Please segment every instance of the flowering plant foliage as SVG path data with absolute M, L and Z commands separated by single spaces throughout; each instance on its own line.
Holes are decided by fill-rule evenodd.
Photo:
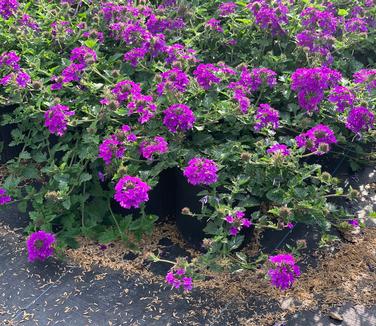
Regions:
M 0 0 L 0 126 L 13 126 L 11 147 L 21 148 L 19 156 L 5 163 L 9 174 L 0 183 L 0 206 L 17 201 L 20 211 L 26 211 L 27 201 L 31 202 L 29 234 L 42 230 L 59 235 L 47 243 L 43 258 L 52 254 L 51 247 L 76 246 L 75 237 L 83 235 L 104 243 L 120 238 L 129 242 L 151 231 L 157 217 L 145 212 L 151 190 L 157 186 L 160 173 L 171 166 L 181 170 L 188 183 L 200 190 L 202 211 L 193 215 L 208 222 L 205 231 L 211 240 L 201 264 L 212 266 L 219 255 L 230 255 L 239 248 L 252 228 L 275 228 L 300 222 L 315 224 L 327 230 L 333 221 L 346 218 L 347 213 L 328 201 L 329 197 L 349 195 L 340 186 L 339 181 L 309 159 L 325 155 L 334 160 L 346 156 L 355 170 L 363 162 L 374 162 L 376 83 L 375 55 L 376 7 L 373 0 L 297 1 L 290 0 L 210 1 L 197 0 L 119 1 L 50 1 L 44 0 L 25 3 L 14 0 Z M 288 288 L 299 273 L 288 262 L 278 265 L 269 275 L 277 287 Z M 167 283 L 189 290 L 192 282 L 180 269 L 173 269 L 168 276 Z M 130 211 L 126 216 L 113 211 L 113 202 Z M 12 106 L 12 110 L 2 113 L 3 108 Z M 139 209 L 139 216 L 131 215 Z

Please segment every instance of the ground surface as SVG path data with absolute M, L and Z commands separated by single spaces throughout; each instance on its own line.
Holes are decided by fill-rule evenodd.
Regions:
M 337 247 L 329 248 L 323 253 L 317 249 L 319 238 L 309 229 L 299 226 L 286 236 L 286 232 L 269 233 L 260 238 L 260 247 L 266 252 L 303 239 L 308 243 L 300 263 L 305 272 L 294 289 L 282 294 L 271 289 L 259 274 L 230 276 L 202 282 L 188 295 L 172 291 L 161 279 L 166 267 L 148 263 L 138 255 L 122 252 L 119 256 L 119 243 L 103 252 L 95 244 L 83 241 L 83 246 L 80 250 L 69 252 L 67 262 L 49 259 L 46 263 L 28 264 L 22 229 L 27 222 L 14 209 L 0 211 L 0 325 L 203 325 L 321 325 L 376 326 L 376 306 L 371 302 L 375 302 L 376 284 L 376 230 L 372 228 L 354 243 L 346 242 Z M 155 246 L 150 245 L 150 250 L 159 250 L 160 254 L 170 257 L 190 254 L 166 231 L 157 238 Z M 374 189 L 363 187 L 364 199 L 354 210 L 361 215 L 375 208 Z M 375 181 L 375 175 L 370 169 L 348 181 L 363 185 Z

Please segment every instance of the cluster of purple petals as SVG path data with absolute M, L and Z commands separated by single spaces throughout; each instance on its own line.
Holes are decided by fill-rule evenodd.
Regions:
M 218 32 L 223 33 L 224 31 L 221 25 L 221 22 L 218 20 L 214 18 L 212 18 L 208 20 L 205 25 L 206 26 L 211 30 Z
M 64 37 L 67 36 L 71 35 L 74 33 L 72 28 L 71 27 L 71 23 L 67 21 L 56 21 L 52 23 L 51 24 L 51 33 L 53 37 L 64 36 Z
M 376 69 L 361 69 L 361 70 L 355 73 L 353 77 L 354 82 L 358 84 L 362 84 L 366 87 L 368 91 L 373 91 L 371 90 L 376 89 Z
M 375 115 L 371 111 L 364 107 L 357 107 L 353 108 L 349 111 L 346 123 L 346 127 L 353 132 L 358 134 L 359 133 L 363 131 L 367 131 L 371 129 L 373 129 L 375 121 Z
M 45 126 L 49 129 L 50 133 L 55 134 L 58 136 L 63 136 L 65 132 L 67 129 L 67 125 L 69 117 L 74 115 L 75 113 L 74 111 L 70 111 L 70 107 L 59 104 L 56 105 L 51 107 L 46 111 L 44 116 L 45 118 Z
M 336 104 L 336 108 L 338 112 L 343 112 L 347 109 L 352 107 L 356 99 L 355 95 L 354 94 L 349 88 L 342 86 L 337 86 L 332 89 L 331 90 L 329 95 L 328 100 L 333 103 Z
M 279 112 L 271 107 L 269 104 L 260 104 L 255 116 L 256 123 L 253 128 L 257 131 L 259 131 L 264 128 L 270 127 L 273 129 L 277 129 L 279 126 Z
M 16 0 L 0 0 L 0 15 L 3 19 L 7 20 L 8 19 L 18 10 L 19 6 L 19 2 Z
M 228 87 L 234 91 L 233 97 L 239 104 L 240 109 L 242 113 L 247 113 L 250 106 L 250 100 L 248 97 L 251 93 L 259 91 L 261 87 L 265 87 L 274 88 L 277 82 L 276 76 L 277 74 L 273 71 L 269 69 L 265 68 L 255 68 L 250 71 L 245 67 L 243 66 L 239 81 L 235 82 L 231 82 Z
M 330 149 L 330 145 L 338 142 L 335 136 L 333 131 L 327 126 L 322 124 L 319 124 L 307 131 L 307 132 L 303 133 L 296 137 L 296 141 L 299 148 L 304 147 L 313 153 L 317 155 L 321 155 L 327 153 Z
M 163 112 L 164 114 L 163 124 L 167 127 L 170 132 L 175 133 L 180 131 L 183 132 L 192 129 L 196 119 L 194 114 L 188 106 L 184 104 L 173 104 Z
M 279 143 L 272 145 L 267 151 L 268 154 L 279 155 L 285 156 L 289 156 L 291 152 L 287 145 L 283 144 L 277 144 Z
M 0 206 L 4 205 L 12 201 L 12 198 L 11 197 L 7 195 L 7 191 L 5 189 L 1 188 L 0 188 Z
M 242 211 L 236 211 L 234 214 L 225 216 L 225 221 L 230 224 L 230 228 L 229 233 L 232 236 L 236 236 L 244 226 L 244 228 L 249 228 L 252 224 L 252 222 L 248 219 L 244 217 L 245 213 Z
M 247 6 L 254 16 L 256 24 L 260 26 L 263 29 L 268 30 L 274 35 L 282 34 L 285 32 L 282 26 L 288 24 L 288 18 L 289 8 L 280 1 L 254 0 L 252 0 Z
M 146 23 L 147 29 L 153 34 L 163 33 L 167 31 L 179 30 L 180 29 L 184 28 L 185 26 L 184 20 L 180 17 L 173 19 L 163 18 L 155 16 L 157 15 L 151 14 L 148 18 L 147 22 Z
M 71 52 L 70 58 L 69 60 L 73 63 L 83 65 L 85 66 L 85 68 L 88 63 L 93 63 L 97 60 L 97 56 L 95 51 L 92 49 L 88 47 L 84 46 L 79 46 L 81 47 L 74 48 Z
M 124 154 L 126 149 L 123 143 L 123 142 L 120 141 L 116 135 L 111 135 L 107 138 L 100 144 L 99 149 L 99 154 L 98 156 L 103 159 L 106 165 L 112 164 L 111 163 L 113 158 L 119 159 L 123 157 Z
M 142 156 L 148 160 L 153 160 L 153 155 L 156 154 L 163 154 L 167 152 L 169 150 L 167 141 L 163 137 L 159 136 L 157 136 L 151 141 L 145 141 L 141 142 L 140 147 L 140 152 Z
M 317 67 L 315 68 L 298 68 L 292 75 L 291 89 L 297 92 L 299 105 L 304 109 L 308 111 L 319 111 L 318 106 L 324 98 L 324 91 L 337 85 L 342 77 L 341 73 L 335 70 L 325 67 Z
M 161 97 L 165 92 L 170 92 L 174 93 L 176 92 L 180 92 L 185 93 L 186 89 L 189 84 L 189 79 L 186 73 L 180 69 L 178 68 L 174 68 L 172 69 L 167 71 L 160 74 L 161 81 L 157 86 L 157 92 Z
M 51 81 L 56 82 L 51 86 L 51 90 L 58 90 L 62 89 L 64 83 L 79 82 L 81 78 L 82 73 L 88 65 L 94 63 L 97 58 L 95 51 L 85 46 L 81 46 L 72 50 L 71 53 L 70 60 L 71 64 L 63 69 L 60 77 L 53 76 Z
M 212 64 L 201 64 L 197 66 L 197 68 L 192 72 L 195 77 L 198 83 L 203 89 L 207 90 L 211 88 L 214 84 L 218 84 L 222 81 L 221 80 L 217 75 L 221 70 L 221 69 Z
M 234 13 L 235 11 L 237 6 L 236 3 L 232 2 L 225 2 L 221 4 L 220 4 L 218 8 L 220 18 L 221 17 L 225 17 L 230 15 Z
M 53 246 L 56 241 L 55 235 L 51 233 L 46 232 L 41 230 L 31 234 L 28 238 L 26 242 L 28 253 L 28 261 L 33 262 L 38 260 L 41 261 L 45 261 L 48 257 L 52 256 L 54 252 L 54 248 Z
M 178 268 L 180 269 L 173 270 L 167 273 L 166 277 L 165 279 L 168 284 L 172 285 L 172 287 L 177 289 L 182 288 L 186 291 L 188 291 L 192 290 L 192 278 L 186 276 L 186 270 L 182 268 Z
M 300 268 L 295 264 L 295 260 L 293 256 L 289 254 L 278 254 L 280 255 L 270 256 L 269 260 L 274 266 L 274 268 L 269 269 L 268 274 L 272 285 L 281 290 L 285 290 L 291 288 L 291 287 L 295 281 L 295 279 L 301 275 Z
M 19 61 L 22 59 L 13 51 L 9 51 L 11 52 L 5 52 L 0 55 L 0 68 L 4 67 L 8 67 L 13 70 L 19 70 L 20 68 Z
M 22 26 L 29 27 L 31 29 L 36 31 L 39 30 L 39 26 L 29 15 L 25 14 L 24 13 L 18 21 L 18 23 Z
M 116 84 L 111 93 L 116 97 L 117 102 L 121 105 L 125 103 L 128 109 L 128 115 L 136 114 L 140 115 L 138 121 L 142 124 L 147 122 L 154 117 L 157 107 L 153 100 L 153 96 L 142 94 L 141 85 L 130 80 L 125 80 Z M 104 99 L 101 103 L 108 104 L 109 102 Z
M 348 224 L 355 228 L 358 227 L 359 227 L 359 220 L 355 218 L 355 219 L 348 220 Z
M 167 55 L 166 59 L 166 63 L 168 64 L 172 64 L 174 66 L 178 63 L 183 63 L 188 62 L 192 64 L 198 63 L 199 61 L 196 56 L 196 51 L 192 49 L 188 48 L 187 49 L 184 45 L 178 44 L 174 44 L 170 46 L 166 46 L 165 50 L 165 54 Z
M 148 192 L 152 189 L 147 183 L 143 182 L 140 178 L 136 177 L 128 176 L 123 176 L 117 183 L 115 187 L 115 193 L 114 198 L 122 207 L 127 209 L 134 208 L 139 208 L 140 204 L 145 202 L 149 200 Z
M 198 83 L 203 89 L 208 90 L 214 85 L 221 83 L 221 78 L 217 75 L 222 74 L 229 75 L 233 75 L 236 73 L 234 70 L 223 63 L 220 63 L 216 66 L 212 64 L 199 64 L 193 73 Z
M 5 52 L 0 55 L 0 67 L 9 72 L 0 78 L 0 85 L 5 86 L 12 82 L 16 83 L 17 86 L 22 89 L 27 87 L 27 86 L 31 81 L 30 75 L 21 69 L 19 64 L 20 58 L 13 50 L 9 52 Z
M 187 167 L 185 168 L 183 173 L 186 178 L 190 184 L 195 185 L 209 185 L 217 182 L 218 176 L 217 177 L 218 168 L 215 162 L 209 159 L 196 157 L 190 160 Z

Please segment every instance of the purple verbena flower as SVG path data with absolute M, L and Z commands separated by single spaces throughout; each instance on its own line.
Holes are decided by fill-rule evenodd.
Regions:
M 221 17 L 225 17 L 230 15 L 235 12 L 237 6 L 236 3 L 232 2 L 223 2 L 225 3 L 221 3 L 218 8 L 220 18 Z
M 244 217 L 245 213 L 242 211 L 235 211 L 232 215 L 228 215 L 225 217 L 225 221 L 230 224 L 229 234 L 232 236 L 236 236 L 244 226 L 244 228 L 249 228 L 252 224 L 252 222 L 248 219 Z
M 167 141 L 163 137 L 159 136 L 155 136 L 153 140 L 149 141 L 145 141 L 141 142 L 140 147 L 140 152 L 142 156 L 148 160 L 153 160 L 153 155 L 156 154 L 163 154 L 167 152 L 169 150 Z
M 284 144 L 277 144 L 279 143 L 272 145 L 267 151 L 268 154 L 280 155 L 285 156 L 289 156 L 290 154 L 290 149 Z
M 190 160 L 187 167 L 184 170 L 184 174 L 187 178 L 189 183 L 193 185 L 201 185 L 199 184 L 209 185 L 217 182 L 218 176 L 217 177 L 218 168 L 215 162 L 209 159 L 196 157 Z
M 350 130 L 355 133 L 360 133 L 363 131 L 368 131 L 369 129 L 373 129 L 375 120 L 375 115 L 371 111 L 364 107 L 356 107 L 350 110 L 347 118 L 346 127 Z
M 1 188 L 0 188 L 0 206 L 4 205 L 12 201 L 12 198 L 11 197 L 7 195 L 7 191 L 5 189 Z
M 44 116 L 45 118 L 45 125 L 49 130 L 52 134 L 55 134 L 62 137 L 67 129 L 67 125 L 68 119 L 69 117 L 74 115 L 75 113 L 74 111 L 70 111 L 70 107 L 66 106 L 60 104 L 51 107 L 46 111 Z
M 194 114 L 187 105 L 183 104 L 173 104 L 163 112 L 164 116 L 163 123 L 168 129 L 170 132 L 175 133 L 180 131 L 183 132 L 192 129 L 196 119 Z
M 361 69 L 353 75 L 354 81 L 355 83 L 360 84 L 364 84 L 369 92 L 376 88 L 376 69 Z
M 46 232 L 42 230 L 30 234 L 26 242 L 28 253 L 28 259 L 31 263 L 37 260 L 41 261 L 45 261 L 49 257 L 53 255 L 54 251 L 54 245 L 56 241 L 55 235 L 51 233 Z
M 271 107 L 269 104 L 260 104 L 255 116 L 256 124 L 255 123 L 254 128 L 256 131 L 260 131 L 261 129 L 269 127 L 269 126 L 273 129 L 277 129 L 279 126 L 279 112 Z
M 85 66 L 89 64 L 93 63 L 97 60 L 97 56 L 95 51 L 92 49 L 88 47 L 84 46 L 80 46 L 80 47 L 75 48 L 71 51 L 70 62 Z
M 178 68 L 174 68 L 172 69 L 167 71 L 160 74 L 161 81 L 157 86 L 157 92 L 161 97 L 165 92 L 169 91 L 174 93 L 175 92 L 180 92 L 185 93 L 186 89 L 189 84 L 189 79 L 186 73 L 180 69 Z
M 351 90 L 346 87 L 342 86 L 337 86 L 332 89 L 331 88 L 330 94 L 328 98 L 329 101 L 333 103 L 337 106 L 336 108 L 338 112 L 344 112 L 346 108 L 347 109 L 352 107 L 356 99 L 355 95 L 354 94 Z
M 165 279 L 167 283 L 171 285 L 172 287 L 177 289 L 182 288 L 186 291 L 191 291 L 193 286 L 192 283 L 192 278 L 185 276 L 187 272 L 183 269 L 181 268 L 176 270 L 172 270 L 168 272 Z
M 140 204 L 145 202 L 149 200 L 148 192 L 152 189 L 147 183 L 143 182 L 140 178 L 136 177 L 128 176 L 123 176 L 117 183 L 115 187 L 115 193 L 114 197 L 117 202 L 124 208 L 129 209 L 133 207 L 135 208 L 139 208 Z
M 0 0 L 0 16 L 5 20 L 7 20 L 18 10 L 19 6 L 19 2 L 16 0 Z
M 224 32 L 223 28 L 221 26 L 220 21 L 214 18 L 212 18 L 208 20 L 205 25 L 206 26 L 211 30 L 216 31 L 222 33 Z
M 16 53 L 15 51 L 11 51 L 9 52 L 5 52 L 0 55 L 0 68 L 3 67 L 7 67 L 13 70 L 19 70 L 20 68 L 19 62 L 21 59 Z
M 333 131 L 327 126 L 322 124 L 319 124 L 307 131 L 307 132 L 303 133 L 296 137 L 296 141 L 299 148 L 304 147 L 313 153 L 317 155 L 322 155 L 326 153 L 330 150 L 330 145 L 338 142 L 335 136 Z
M 277 288 L 281 290 L 285 290 L 291 287 L 295 281 L 296 278 L 300 276 L 300 268 L 295 264 L 295 260 L 293 256 L 288 254 L 281 254 L 269 257 L 269 261 L 274 265 L 274 268 L 269 269 L 268 274 L 271 284 Z
M 118 139 L 116 135 L 111 135 L 103 141 L 99 146 L 99 154 L 98 156 L 103 159 L 106 165 L 112 164 L 111 163 L 113 158 L 119 159 L 122 158 L 126 150 L 126 149 L 123 143 Z

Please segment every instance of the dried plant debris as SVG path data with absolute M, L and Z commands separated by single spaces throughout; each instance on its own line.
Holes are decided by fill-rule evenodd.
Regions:
M 237 322 L 247 325 L 269 325 L 289 314 L 302 310 L 316 308 L 327 311 L 334 305 L 338 305 L 344 302 L 351 301 L 355 304 L 366 304 L 370 305 L 376 303 L 376 272 L 376 229 L 370 228 L 365 230 L 362 240 L 355 243 L 343 243 L 339 245 L 339 250 L 322 252 L 318 254 L 319 260 L 316 267 L 309 267 L 292 289 L 284 293 L 270 287 L 264 276 L 264 270 L 246 271 L 234 274 L 226 273 L 216 274 L 208 272 L 205 280 L 195 281 L 195 287 L 212 295 L 219 305 L 231 302 L 232 307 L 226 309 L 235 310 L 238 317 Z M 180 239 L 176 229 L 171 225 L 166 225 L 150 237 L 145 239 L 141 246 L 144 250 L 137 254 L 129 252 L 121 243 L 114 243 L 105 250 L 101 250 L 99 244 L 81 238 L 81 248 L 73 250 L 68 250 L 67 253 L 71 260 L 88 270 L 97 265 L 137 275 L 142 278 L 157 282 L 163 282 L 162 276 L 157 273 L 153 273 L 148 262 L 149 254 L 157 252 L 163 253 L 166 247 L 177 245 L 183 248 L 187 248 L 186 244 Z M 244 250 L 253 251 L 259 241 L 257 240 Z M 196 257 L 197 252 L 193 250 L 188 250 L 192 260 Z M 244 318 L 253 314 L 252 319 Z M 128 256 L 135 259 L 123 259 Z M 257 303 L 254 298 L 261 298 Z M 186 295 L 176 294 L 178 296 L 186 297 Z M 272 305 L 276 307 L 271 310 Z

